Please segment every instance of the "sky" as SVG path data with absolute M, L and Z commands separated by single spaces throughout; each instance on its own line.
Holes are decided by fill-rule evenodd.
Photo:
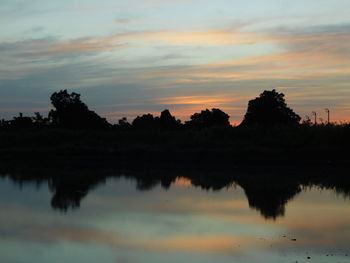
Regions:
M 184 121 L 192 114 L 208 108 L 219 108 L 228 113 L 232 124 L 240 124 L 247 107 L 247 103 L 265 90 L 275 89 L 285 94 L 287 104 L 303 118 L 314 110 L 319 118 L 326 119 L 325 107 L 331 110 L 331 121 L 350 121 L 350 0 L 249 0 L 97 0 L 0 0 L 0 118 L 8 119 L 22 111 L 27 116 L 39 111 L 46 114 L 52 108 L 49 98 L 52 93 L 64 89 L 81 94 L 81 99 L 94 111 L 113 122 L 125 116 L 130 120 L 138 115 L 149 113 L 157 115 L 164 109 L 168 109 L 178 118 Z

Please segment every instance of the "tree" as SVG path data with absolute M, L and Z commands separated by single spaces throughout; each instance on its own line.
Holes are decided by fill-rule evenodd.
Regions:
M 55 110 L 51 110 L 49 114 L 49 118 L 52 124 L 59 127 L 66 128 L 103 128 L 109 126 L 108 122 L 93 111 L 89 110 L 86 104 L 83 103 L 80 99 L 80 94 L 74 93 L 68 93 L 67 90 L 61 90 L 61 91 L 53 93 L 50 99 L 51 99 L 52 104 L 55 108 Z
M 145 114 L 141 116 L 137 116 L 134 120 L 133 119 L 132 126 L 139 129 L 154 129 L 159 128 L 159 117 L 155 117 L 151 114 Z
M 217 109 L 213 108 L 212 110 L 208 110 L 208 109 L 205 110 L 200 113 L 196 113 L 191 116 L 191 120 L 186 122 L 186 126 L 197 128 L 201 128 L 220 127 L 230 127 L 229 118 L 230 116 L 224 112 L 219 109 Z
M 42 116 L 39 112 L 35 112 L 33 117 L 32 118 L 33 123 L 38 127 L 43 127 L 49 125 L 49 121 L 48 118 Z
M 147 130 L 151 129 L 170 130 L 175 129 L 181 125 L 181 121 L 176 119 L 175 117 L 171 115 L 170 111 L 166 109 L 166 110 L 162 111 L 160 117 L 155 117 L 151 114 L 145 114 L 141 116 L 137 116 L 132 122 L 132 126 L 139 129 L 143 129 Z
M 242 120 L 241 126 L 246 126 L 267 127 L 276 126 L 295 125 L 300 123 L 301 117 L 295 113 L 292 109 L 289 108 L 285 102 L 284 95 L 283 93 L 279 93 L 274 89 L 271 91 L 265 91 L 258 97 L 254 99 L 249 101 L 248 108 L 243 121 Z
M 128 122 L 127 117 L 123 117 L 123 118 L 118 120 L 118 124 L 117 127 L 121 128 L 126 129 L 131 127 L 131 124 Z
M 159 119 L 161 128 L 167 130 L 175 129 L 181 125 L 181 121 L 176 119 L 175 117 L 171 115 L 170 111 L 167 109 L 166 109 L 162 111 Z
M 22 113 L 21 114 L 20 112 L 18 117 L 14 117 L 13 120 L 10 121 L 10 126 L 11 128 L 20 129 L 33 128 L 34 126 L 33 121 L 31 117 L 24 117 Z

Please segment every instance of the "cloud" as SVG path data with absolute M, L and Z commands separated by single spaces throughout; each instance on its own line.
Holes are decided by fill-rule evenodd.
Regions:
M 136 46 L 217 46 L 251 44 L 259 42 L 259 37 L 257 33 L 233 31 L 229 30 L 223 30 L 219 31 L 194 31 L 190 32 L 182 31 L 138 31 L 115 34 L 107 36 L 93 37 L 87 37 L 68 40 L 63 40 L 54 37 L 50 37 L 35 39 L 29 39 L 22 41 L 0 43 L 0 50 L 4 52 L 4 56 L 22 58 L 36 58 L 55 57 L 90 53 L 95 52 L 111 51 Z M 119 19 L 118 23 L 128 23 L 132 20 L 124 19 Z
M 144 3 L 140 5 L 137 6 L 140 8 L 144 8 L 157 7 L 164 6 L 175 5 L 192 2 L 197 1 L 201 1 L 199 0 L 150 0 L 152 1 L 147 1 Z
M 155 99 L 156 102 L 160 104 L 169 105 L 174 105 L 179 104 L 184 105 L 188 104 L 193 105 L 197 105 L 209 104 L 214 106 L 220 104 L 230 102 L 234 99 L 228 97 L 224 94 L 220 95 L 222 94 L 214 96 L 210 95 L 202 95 L 174 97 L 159 98 Z
M 123 44 L 114 43 L 113 38 L 109 37 L 101 38 L 82 38 L 73 40 L 65 41 L 61 41 L 51 37 L 46 38 L 29 40 L 19 42 L 11 43 L 0 43 L 0 50 L 3 51 L 5 56 L 25 60 L 38 59 L 42 58 L 57 57 L 62 57 L 70 55 L 88 54 L 88 53 L 105 51 L 118 49 L 126 46 Z
M 117 19 L 114 21 L 118 24 L 123 24 L 125 25 L 130 24 L 135 22 L 134 20 L 125 18 L 119 18 L 121 19 Z
M 176 31 L 151 31 L 127 32 L 107 36 L 95 37 L 88 37 L 69 40 L 61 40 L 51 37 L 14 42 L 0 43 L 0 50 L 9 53 L 10 56 L 27 57 L 62 56 L 94 52 L 111 51 L 129 47 L 140 46 L 202 46 L 200 47 L 211 46 L 246 45 L 269 43 L 280 45 L 280 50 L 288 50 L 279 54 L 271 54 L 261 58 L 270 61 L 275 61 L 283 59 L 300 59 L 308 55 L 311 60 L 320 57 L 328 57 L 337 56 L 338 61 L 342 60 L 345 64 L 345 59 L 350 56 L 350 48 L 347 44 L 350 39 L 350 26 L 345 25 L 334 28 L 325 26 L 307 29 L 294 30 L 286 29 L 272 30 L 264 32 L 234 31 L 230 30 Z M 258 58 L 243 58 L 242 61 L 254 63 Z M 118 19 L 117 23 L 130 23 L 131 19 Z
M 287 98 L 301 115 L 306 114 L 311 108 L 331 106 L 336 107 L 338 113 L 334 112 L 334 118 L 345 119 L 348 112 L 344 109 L 349 108 L 345 101 L 348 97 L 347 86 L 350 80 L 350 69 L 349 65 L 350 53 L 349 47 L 350 25 L 344 25 L 295 28 L 281 28 L 255 32 L 222 29 L 218 30 L 182 31 L 132 31 L 106 36 L 87 37 L 68 40 L 51 37 L 12 42 L 1 43 L 0 85 L 2 97 L 29 95 L 35 97 L 38 91 L 48 97 L 51 91 L 62 88 L 74 89 L 88 96 L 88 104 L 98 109 L 100 113 L 111 119 L 127 116 L 133 117 L 146 112 L 157 113 L 165 107 L 172 109 L 181 119 L 187 119 L 191 114 L 207 107 L 218 107 L 228 111 L 232 117 L 231 121 L 238 122 L 242 118 L 248 100 L 256 96 L 265 89 L 288 87 Z M 240 52 L 243 46 L 264 50 L 261 54 L 236 56 L 234 52 Z M 104 104 L 115 105 L 115 107 L 103 108 Z

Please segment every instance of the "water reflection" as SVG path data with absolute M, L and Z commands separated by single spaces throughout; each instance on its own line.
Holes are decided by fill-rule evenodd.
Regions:
M 349 180 L 344 170 L 330 168 L 318 170 L 308 169 L 247 168 L 224 170 L 214 168 L 205 170 L 191 169 L 116 169 L 105 167 L 50 166 L 50 168 L 20 167 L 10 167 L 0 166 L 0 207 L 3 212 L 0 216 L 0 262 L 53 263 L 133 262 L 137 263 L 186 262 L 196 263 L 227 262 L 271 263 L 292 262 L 343 263 L 348 262 L 350 237 Z
M 266 219 L 274 219 L 285 216 L 285 207 L 287 203 L 300 193 L 303 187 L 317 186 L 324 189 L 330 189 L 347 197 L 350 195 L 350 181 L 343 169 L 336 169 L 329 167 L 319 170 L 303 168 L 287 169 L 282 170 L 267 168 L 250 168 L 220 171 L 213 169 L 204 171 L 187 169 L 178 171 L 173 169 L 164 170 L 148 169 L 123 171 L 102 167 L 96 168 L 72 167 L 63 169 L 53 166 L 49 168 L 39 168 L 27 167 L 22 169 L 18 167 L 3 169 L 1 177 L 10 179 L 14 183 L 23 187 L 28 183 L 34 183 L 38 185 L 47 183 L 52 193 L 51 208 L 65 212 L 69 209 L 78 209 L 82 201 L 91 191 L 99 185 L 105 183 L 108 178 L 127 178 L 136 181 L 136 188 L 140 191 L 148 191 L 159 185 L 165 189 L 171 188 L 174 183 L 182 183 L 208 191 L 216 191 L 237 186 L 243 189 L 248 201 L 250 208 L 255 209 Z

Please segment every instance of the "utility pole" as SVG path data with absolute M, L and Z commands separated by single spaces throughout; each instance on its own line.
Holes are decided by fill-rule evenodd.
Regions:
M 317 113 L 316 112 L 312 112 L 312 116 L 313 114 L 315 119 L 314 118 L 314 123 L 316 126 L 317 122 Z
M 327 114 L 327 124 L 330 124 L 330 110 L 327 108 L 326 107 L 325 111 Z

